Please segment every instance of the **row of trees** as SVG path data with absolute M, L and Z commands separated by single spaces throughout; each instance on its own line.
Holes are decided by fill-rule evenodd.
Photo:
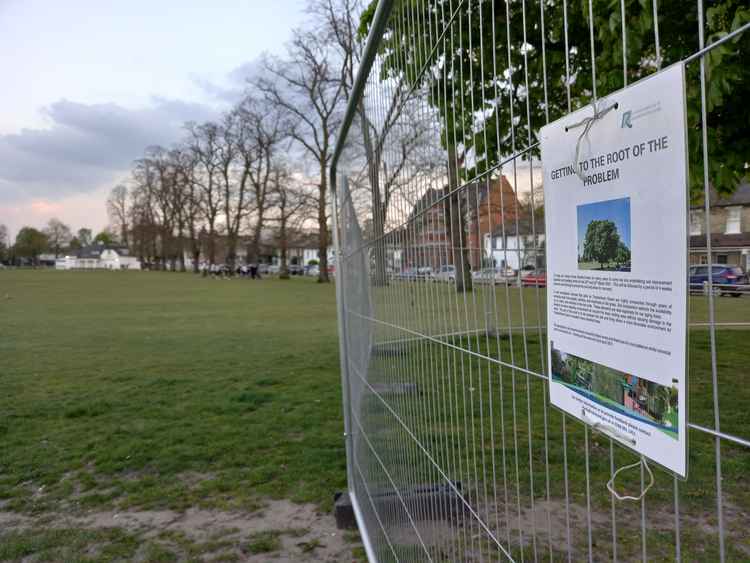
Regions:
M 307 27 L 296 31 L 283 57 L 264 56 L 258 75 L 249 77 L 246 96 L 216 122 L 186 124 L 186 136 L 173 148 L 149 147 L 142 158 L 135 162 L 130 183 L 114 188 L 107 205 L 113 229 L 144 259 L 185 269 L 184 258 L 186 250 L 195 269 L 200 255 L 213 264 L 218 259 L 217 240 L 222 240 L 223 260 L 232 266 L 238 258 L 239 246 L 246 240 L 247 261 L 258 262 L 262 240 L 269 232 L 281 255 L 283 272 L 289 235 L 302 229 L 317 231 L 320 266 L 319 281 L 328 281 L 329 213 L 330 192 L 329 167 L 366 39 L 359 17 L 365 10 L 361 0 L 309 0 Z M 358 209 L 365 206 L 370 212 L 373 239 L 381 240 L 387 229 L 398 225 L 400 219 L 392 216 L 392 208 L 417 204 L 417 196 L 408 192 L 416 176 L 436 176 L 445 162 L 443 151 L 436 143 L 434 116 L 424 111 L 404 75 L 391 82 L 382 94 L 373 92 L 360 101 L 346 153 L 346 171 Z M 375 283 L 386 283 L 384 245 L 375 245 Z
M 114 188 L 106 204 L 113 232 L 143 260 L 185 271 L 187 254 L 196 271 L 202 258 L 212 264 L 220 260 L 234 267 L 243 245 L 248 262 L 259 262 L 262 244 L 271 232 L 280 251 L 283 271 L 290 234 L 302 229 L 317 230 L 321 281 L 328 281 L 327 251 L 330 237 L 328 223 L 329 186 L 328 171 L 335 142 L 354 77 L 354 69 L 361 46 L 354 21 L 360 11 L 359 0 L 311 0 L 308 6 L 310 17 L 306 29 L 296 30 L 284 57 L 264 56 L 259 74 L 248 78 L 247 95 L 217 121 L 185 124 L 185 137 L 173 147 L 150 146 L 134 164 L 129 181 Z
M 105 230 L 94 236 L 92 230 L 88 228 L 81 228 L 74 234 L 71 228 L 57 218 L 52 218 L 42 230 L 27 226 L 21 228 L 16 236 L 15 241 L 11 244 L 8 230 L 5 225 L 0 224 L 0 262 L 15 263 L 25 262 L 33 264 L 37 263 L 41 254 L 48 253 L 56 258 L 67 253 L 72 253 L 91 244 L 110 244 L 115 241 L 113 235 Z
M 186 254 L 190 257 L 191 267 L 197 272 L 202 258 L 211 265 L 221 261 L 234 268 L 243 240 L 247 245 L 246 254 L 248 262 L 259 262 L 263 230 L 273 230 L 282 249 L 282 268 L 286 267 L 287 232 L 300 226 L 312 201 L 306 181 L 291 159 L 284 153 L 289 149 L 289 134 L 278 108 L 264 99 L 248 95 L 218 122 L 186 123 L 187 136 L 179 144 L 169 149 L 157 146 L 147 148 L 143 157 L 134 162 L 130 186 L 118 185 L 113 189 L 107 202 L 107 210 L 114 231 L 142 260 L 173 269 L 186 270 Z M 221 257 L 218 248 L 219 239 L 222 243 Z
M 264 56 L 258 74 L 248 78 L 246 96 L 216 121 L 185 124 L 185 136 L 172 147 L 150 146 L 133 165 L 129 179 L 112 189 L 106 205 L 112 234 L 143 261 L 176 269 L 197 268 L 201 258 L 212 264 L 220 260 L 233 266 L 244 249 L 248 262 L 259 261 L 263 241 L 271 238 L 280 251 L 283 265 L 290 234 L 301 231 L 317 231 L 321 281 L 328 281 L 329 213 L 330 187 L 328 174 L 335 143 L 352 89 L 365 38 L 358 29 L 363 6 L 361 0 L 309 0 L 306 27 L 295 31 L 284 56 Z M 352 189 L 373 211 L 373 236 L 380 237 L 385 232 L 393 194 L 409 182 L 409 171 L 435 165 L 417 151 L 430 131 L 410 106 L 403 83 L 393 87 L 384 115 L 375 120 L 372 103 L 361 102 L 353 136 L 356 146 L 347 156 L 353 174 Z M 383 258 L 376 263 L 378 279 L 386 280 Z M 385 159 L 387 145 L 395 156 Z
M 359 19 L 363 11 L 362 0 L 309 0 L 307 27 L 295 31 L 284 57 L 264 56 L 258 75 L 249 78 L 246 96 L 217 121 L 185 124 L 185 136 L 172 147 L 150 146 L 134 164 L 129 179 L 114 188 L 106 204 L 112 233 L 143 261 L 176 269 L 198 268 L 199 258 L 211 263 L 221 260 L 233 266 L 244 249 L 248 261 L 259 261 L 262 243 L 271 233 L 283 259 L 290 234 L 302 230 L 317 231 L 321 281 L 328 281 L 329 211 L 329 167 L 347 103 L 352 94 L 355 71 L 361 58 L 365 35 Z M 346 171 L 358 208 L 367 207 L 372 218 L 370 236 L 379 241 L 404 219 L 393 212 L 414 206 L 420 196 L 410 188 L 416 176 L 438 176 L 445 161 L 442 148 L 436 144 L 434 118 L 410 92 L 410 82 L 402 75 L 395 78 L 382 93 L 371 92 L 360 102 L 346 157 Z M 384 244 L 375 245 L 375 283 L 386 283 Z
M 310 0 L 307 7 L 309 15 L 305 28 L 295 30 L 284 56 L 264 56 L 257 75 L 248 77 L 246 96 L 216 121 L 185 124 L 185 136 L 172 147 L 150 146 L 133 165 L 129 179 L 113 188 L 106 204 L 112 230 L 117 239 L 145 262 L 186 270 L 186 253 L 195 269 L 201 258 L 213 264 L 219 260 L 234 265 L 243 249 L 249 261 L 259 261 L 262 242 L 272 232 L 284 264 L 289 235 L 302 229 L 317 232 L 320 261 L 320 281 L 328 281 L 329 205 L 330 190 L 328 171 L 347 100 L 350 95 L 363 38 L 357 35 L 356 19 L 362 10 L 360 0 Z M 47 236 L 45 245 L 63 249 L 65 236 Z

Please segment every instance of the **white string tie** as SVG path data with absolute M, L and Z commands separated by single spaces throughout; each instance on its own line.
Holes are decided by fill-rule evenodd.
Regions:
M 616 470 L 612 475 L 611 479 L 607 482 L 606 486 L 612 495 L 619 500 L 622 501 L 626 500 L 639 501 L 644 498 L 648 491 L 651 489 L 655 482 L 655 477 L 648 464 L 645 457 L 641 455 L 641 459 L 638 462 L 624 466 Z M 650 480 L 648 484 L 641 492 L 639 496 L 621 495 L 614 489 L 614 481 L 618 474 L 628 469 L 639 467 L 642 465 L 649 475 Z
M 617 109 L 619 104 L 617 102 L 599 111 L 596 101 L 592 101 L 591 105 L 594 112 L 592 116 L 583 118 L 582 120 L 565 128 L 566 132 L 584 125 L 584 129 L 579 136 L 576 144 L 575 159 L 573 164 L 576 175 L 583 181 L 585 181 L 585 177 L 579 166 L 580 153 L 581 143 L 583 139 L 588 137 L 588 134 L 594 124 L 612 110 Z M 603 105 L 607 100 L 602 100 Z

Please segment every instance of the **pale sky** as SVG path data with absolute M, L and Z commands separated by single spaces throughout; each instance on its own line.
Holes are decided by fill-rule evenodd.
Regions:
M 293 29 L 303 23 L 305 0 L 0 0 L 0 127 L 0 224 L 6 224 L 13 236 L 22 225 L 42 227 L 50 217 L 57 216 L 73 228 L 88 227 L 98 231 L 107 224 L 104 202 L 111 187 L 126 177 L 131 163 L 150 144 L 170 145 L 182 135 L 182 123 L 214 118 L 242 94 L 245 80 L 264 51 L 280 54 Z

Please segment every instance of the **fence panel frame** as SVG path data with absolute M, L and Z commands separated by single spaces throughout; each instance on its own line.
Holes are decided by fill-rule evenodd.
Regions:
M 344 151 L 352 125 L 357 115 L 358 105 L 363 98 L 368 82 L 375 68 L 380 43 L 389 18 L 395 14 L 394 8 L 400 3 L 393 0 L 379 0 L 352 91 L 331 161 L 330 173 L 332 190 L 331 197 L 331 208 L 333 224 L 333 234 L 336 257 L 336 285 L 340 359 L 344 420 L 344 436 L 346 444 L 348 488 L 367 554 L 370 561 L 379 561 L 382 553 L 391 554 L 395 560 L 425 560 L 432 560 L 436 552 L 432 552 L 423 541 L 415 521 L 428 516 L 438 510 L 434 502 L 417 500 L 415 505 L 409 505 L 411 501 L 400 493 L 395 481 L 364 429 L 357 413 L 352 410 L 352 381 L 358 386 L 364 383 L 382 402 L 384 407 L 402 426 L 401 431 L 406 433 L 408 440 L 399 442 L 395 437 L 389 437 L 387 445 L 400 447 L 401 462 L 427 461 L 426 467 L 434 466 L 430 470 L 445 481 L 459 499 L 451 500 L 458 506 L 463 502 L 465 506 L 461 508 L 464 538 L 457 540 L 459 544 L 464 540 L 464 545 L 471 543 L 474 555 L 483 561 L 484 556 L 481 533 L 488 534 L 487 545 L 491 548 L 497 547 L 498 557 L 513 560 L 509 522 L 510 518 L 506 517 L 506 528 L 508 532 L 508 550 L 498 540 L 482 518 L 481 509 L 472 507 L 471 498 L 467 501 L 462 490 L 443 469 L 440 463 L 434 459 L 428 447 L 423 444 L 415 432 L 429 428 L 431 423 L 439 420 L 438 408 L 433 404 L 425 404 L 420 409 L 408 411 L 422 427 L 413 432 L 408 423 L 399 416 L 398 408 L 415 408 L 402 402 L 392 405 L 380 395 L 352 365 L 349 341 L 352 335 L 348 320 L 352 314 L 347 305 L 348 292 L 353 288 L 347 286 L 348 265 L 341 238 L 345 227 L 339 221 L 345 200 L 351 197 L 348 178 L 338 176 L 338 165 Z M 475 350 L 449 343 L 443 338 L 437 338 L 428 330 L 419 330 L 417 326 L 411 329 L 405 319 L 402 324 L 385 322 L 374 314 L 371 318 L 363 318 L 367 315 L 360 315 L 362 322 L 375 324 L 382 323 L 384 329 L 399 331 L 409 336 L 399 338 L 399 345 L 406 345 L 407 340 L 416 341 L 420 347 L 419 358 L 427 362 L 430 346 L 441 347 L 441 365 L 449 365 L 456 360 L 456 354 L 460 355 L 462 378 L 467 360 L 471 377 L 471 362 L 476 361 L 481 379 L 482 362 L 487 362 L 487 382 L 491 381 L 490 369 L 510 369 L 514 384 L 518 373 L 526 377 L 529 443 L 528 447 L 529 475 L 531 479 L 531 510 L 535 515 L 533 473 L 531 466 L 533 456 L 531 443 L 532 425 L 530 386 L 531 377 L 546 379 L 545 371 L 542 367 L 541 373 L 529 367 L 528 356 L 523 365 L 511 356 L 510 362 L 497 358 L 489 358 L 491 352 L 483 353 L 479 347 Z M 688 420 L 687 427 L 714 440 L 715 461 L 716 511 L 718 526 L 719 557 L 722 562 L 726 559 L 726 545 L 722 483 L 722 440 L 746 448 L 750 448 L 749 436 L 740 436 L 722 431 L 720 426 L 719 387 L 717 360 L 716 329 L 731 324 L 718 322 L 715 316 L 715 295 L 712 276 L 709 275 L 707 297 L 709 318 L 707 323 L 690 323 L 689 328 L 706 327 L 709 335 L 713 402 L 714 428 Z M 714 49 L 748 31 L 750 24 L 743 25 L 706 46 L 704 34 L 705 25 L 703 0 L 695 0 L 698 8 L 699 49 L 681 61 L 685 65 L 698 60 L 700 67 L 701 129 L 703 173 L 704 222 L 707 235 L 705 252 L 708 265 L 713 264 L 714 253 L 711 242 L 711 192 L 708 163 L 709 159 L 707 130 L 708 124 L 706 94 L 706 78 L 705 57 Z M 357 437 L 360 433 L 392 484 L 399 501 L 392 506 L 380 507 L 384 512 L 382 515 L 370 490 L 365 473 L 369 468 L 362 468 L 357 460 Z M 397 520 L 398 504 L 410 521 L 412 527 L 424 549 L 422 555 L 408 554 L 400 559 L 393 545 L 387 529 L 389 522 Z M 566 538 L 568 559 L 572 558 L 569 486 L 569 461 L 567 419 L 562 414 L 562 433 Z M 592 437 L 589 426 L 583 425 L 585 450 L 584 458 L 586 479 L 586 514 L 588 542 L 588 559 L 593 560 L 593 531 L 590 483 L 590 449 Z M 489 175 L 496 169 L 511 163 L 515 180 L 517 172 L 517 161 L 535 148 L 529 127 L 527 147 L 523 149 L 517 149 L 514 142 L 513 153 L 495 166 L 472 179 L 475 184 L 485 180 L 489 186 Z M 674 509 L 674 555 L 678 561 L 682 556 L 680 524 L 681 519 L 680 504 L 680 485 L 678 479 L 674 478 L 673 487 Z M 545 402 L 543 410 L 544 418 L 545 467 L 547 472 L 546 501 L 550 501 L 549 462 L 547 446 L 548 434 L 548 407 L 546 383 L 542 382 Z M 619 6 L 621 17 L 623 56 L 623 80 L 627 86 L 627 28 L 625 16 L 626 7 L 625 0 L 621 0 Z M 594 49 L 593 0 L 588 1 L 590 40 L 592 54 L 593 98 L 597 99 L 596 84 L 596 56 Z M 640 506 L 641 551 L 643 560 L 648 560 L 646 509 L 645 497 Z M 615 561 L 618 557 L 618 534 L 617 509 L 613 497 L 611 507 L 612 554 Z M 520 290 L 524 355 L 528 355 L 526 328 L 537 328 L 540 335 L 543 327 L 543 317 L 537 313 L 537 327 L 528 326 L 524 316 L 523 293 Z M 434 288 L 428 287 L 422 281 L 418 281 L 414 299 L 437 300 Z M 654 30 L 658 67 L 661 67 L 658 9 L 658 5 L 655 0 L 652 4 L 654 16 Z M 522 561 L 525 550 L 521 520 L 520 491 L 518 497 L 518 530 Z M 450 303 L 446 311 L 431 311 L 430 328 L 439 323 L 441 314 L 447 316 L 452 315 Z M 419 359 L 410 367 L 416 368 L 423 381 L 435 381 L 422 364 L 418 365 Z M 431 23 L 418 21 L 419 15 L 409 12 L 405 17 L 417 30 L 420 23 L 424 25 L 423 32 Z M 447 29 L 463 6 L 472 6 L 472 1 L 456 0 L 457 7 L 448 20 Z M 440 43 L 446 41 L 444 31 L 429 49 L 425 41 L 424 51 L 432 53 L 439 49 Z M 566 58 L 566 80 L 568 111 L 571 111 L 570 102 L 569 58 Z M 615 471 L 613 441 L 608 439 L 610 474 Z M 563 0 L 565 23 L 565 39 L 566 53 L 568 37 L 567 2 Z M 534 561 L 540 557 L 537 543 L 536 530 L 532 534 Z M 544 97 L 547 98 L 546 59 L 542 41 L 542 56 L 545 67 Z M 406 224 L 400 237 L 404 240 L 410 236 L 409 228 L 414 224 Z M 544 31 L 544 4 L 540 3 L 540 24 Z M 522 0 L 524 4 L 524 33 L 523 42 L 526 43 L 526 0 Z M 513 438 L 518 438 L 515 420 L 515 387 L 513 408 L 514 420 Z M 510 22 L 508 21 L 507 35 L 509 64 L 510 60 Z M 418 474 L 410 475 L 412 485 L 419 486 Z M 466 532 L 466 510 L 470 511 L 469 522 L 469 539 Z M 533 196 L 533 157 L 529 161 Z M 475 547 L 474 537 L 475 531 L 479 536 L 479 552 Z M 516 473 L 518 478 L 518 463 L 519 447 L 516 443 Z M 497 299 L 494 280 L 491 284 L 493 300 Z M 467 182 L 458 186 L 455 190 L 470 189 Z M 493 485 L 497 484 L 497 478 L 493 464 Z M 750 322 L 740 322 L 735 324 L 748 327 Z M 550 528 L 550 557 L 552 557 L 551 526 Z M 503 447 L 503 469 L 505 470 L 505 447 Z M 468 313 L 465 309 L 467 330 L 469 327 Z M 641 468 L 641 487 L 644 482 L 644 474 Z M 460 306 L 456 305 L 456 315 L 460 316 Z M 510 332 L 513 325 L 508 310 Z M 511 127 L 511 135 L 515 136 L 515 127 Z M 397 308 L 397 303 L 390 303 L 391 308 Z M 528 89 L 528 71 L 526 70 L 526 84 Z M 494 428 L 494 422 L 490 420 L 490 429 Z M 393 366 L 397 365 L 400 360 L 393 360 Z M 486 297 L 488 291 L 482 290 L 482 295 Z M 406 289 L 398 297 L 405 297 Z M 397 366 L 400 371 L 408 366 Z M 432 27 L 428 32 L 432 39 Z M 544 346 L 540 343 L 543 357 Z M 548 506 L 547 515 L 549 519 L 550 510 Z M 531 526 L 536 527 L 534 518 Z M 527 116 L 529 111 L 527 95 Z M 481 333 L 481 326 L 475 329 Z M 506 508 L 508 492 L 506 487 Z M 495 541 L 496 546 L 492 545 L 491 539 Z M 390 236 L 395 230 L 385 234 Z M 458 368 L 454 365 L 454 375 Z M 444 452 L 447 460 L 449 452 Z M 517 240 L 520 231 L 516 230 Z M 539 303 L 537 290 L 537 308 Z M 494 560 L 490 554 L 488 560 Z M 450 195 L 445 198 L 450 202 Z M 476 300 L 476 293 L 471 297 Z M 372 525 L 379 525 L 379 530 Z M 688 253 L 695 252 L 689 248 Z M 511 96 L 511 112 L 513 107 Z M 493 40 L 495 31 L 493 26 Z M 488 210 L 491 205 L 491 196 Z M 517 477 L 517 486 L 520 490 Z M 357 382 L 358 377 L 362 383 Z

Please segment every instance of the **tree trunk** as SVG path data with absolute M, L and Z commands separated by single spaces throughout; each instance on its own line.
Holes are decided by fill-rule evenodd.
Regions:
M 200 248 L 194 245 L 192 252 L 192 269 L 193 273 L 199 273 Z
M 156 265 L 158 270 L 158 255 L 156 235 L 153 233 L 151 244 L 152 247 L 151 252 L 151 256 L 149 261 Z
M 288 245 L 286 233 L 286 220 L 283 215 L 284 211 L 282 209 L 282 214 L 280 230 L 280 279 L 289 279 L 290 277 L 288 267 Z
M 236 260 L 236 250 L 237 242 L 236 235 L 229 235 L 227 238 L 227 249 L 226 262 L 232 274 L 234 271 Z
M 259 219 L 255 226 L 254 226 L 252 239 L 250 247 L 250 254 L 249 258 L 251 262 L 255 264 L 259 264 L 260 242 L 262 231 L 262 221 L 259 217 Z
M 215 235 L 214 224 L 213 220 L 209 223 L 208 244 L 208 251 L 209 264 L 211 265 L 215 264 L 216 249 L 215 242 Z
M 471 270 L 466 240 L 466 235 L 463 224 L 464 220 L 463 197 L 459 191 L 455 191 L 445 200 L 444 207 L 445 218 L 448 225 L 447 233 L 452 254 L 453 264 L 456 270 L 455 274 L 456 290 L 459 294 L 472 290 Z M 456 165 L 455 147 L 449 144 L 448 148 L 449 166 L 449 183 L 448 190 L 451 191 L 460 185 Z
M 185 252 L 185 246 L 184 227 L 181 223 L 178 228 L 177 248 L 178 254 L 179 269 L 182 273 L 186 271 Z

